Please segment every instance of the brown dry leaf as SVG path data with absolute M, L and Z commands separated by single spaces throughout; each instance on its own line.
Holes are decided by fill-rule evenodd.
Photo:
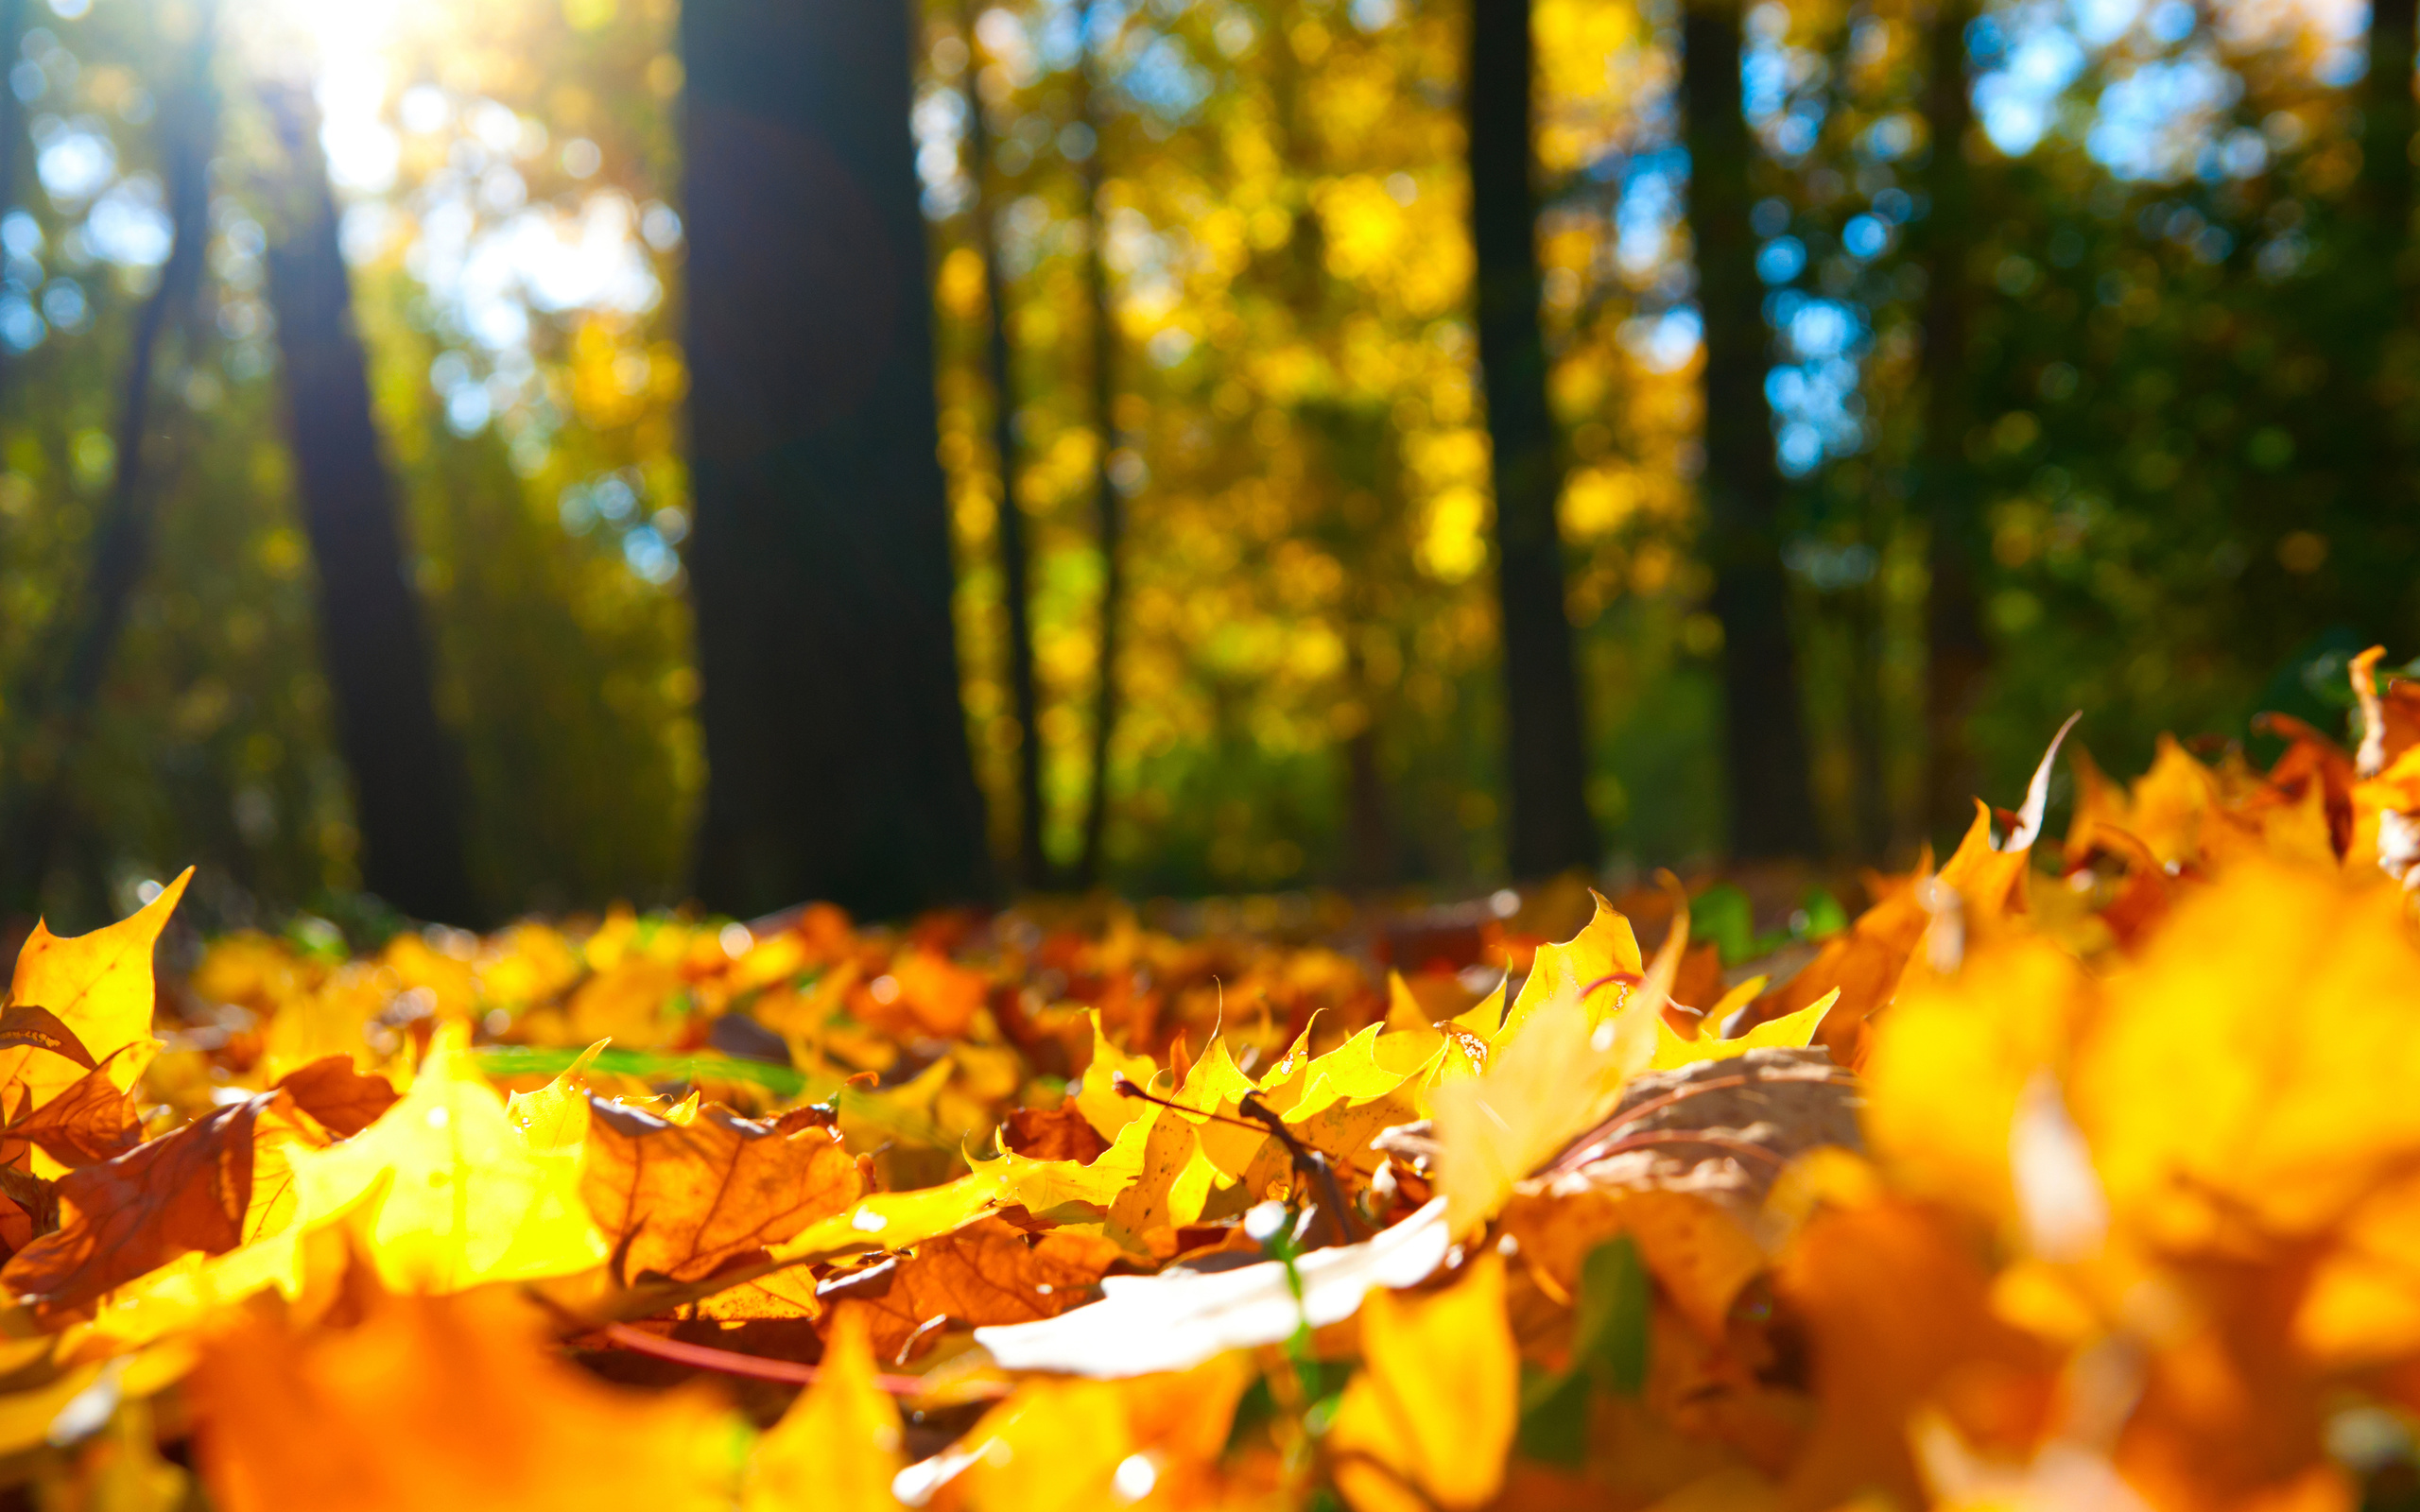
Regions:
M 0 1132 L 0 1162 L 21 1163 L 23 1147 L 31 1145 L 70 1170 L 112 1160 L 141 1143 L 143 1123 L 136 1100 L 113 1082 L 104 1068 L 95 1068 L 36 1108 L 23 1109 Z
M 51 1323 L 87 1306 L 112 1289 L 193 1250 L 220 1254 L 241 1243 L 243 1219 L 252 1198 L 255 1123 L 282 1095 L 268 1092 L 233 1104 L 111 1160 L 69 1173 L 57 1183 L 63 1227 L 20 1250 L 0 1272 L 0 1282 Z
M 1049 1110 L 1021 1108 L 1011 1110 L 1004 1122 L 1000 1137 L 1005 1147 L 1029 1159 L 1089 1162 L 1109 1147 L 1079 1107 L 1069 1103 Z
M 838 1132 L 809 1110 L 765 1123 L 750 1122 L 719 1107 L 705 1107 L 686 1127 L 616 1103 L 593 1098 L 580 1193 L 614 1249 L 616 1277 L 626 1284 L 648 1274 L 681 1281 L 704 1279 L 731 1262 L 790 1238 L 816 1221 L 845 1211 L 864 1194 L 865 1181 L 856 1160 L 842 1148 Z
M 199 1418 L 200 1460 L 214 1504 L 224 1512 L 285 1512 L 300 1508 L 344 1508 L 351 1512 L 530 1512 L 542 1508 L 629 1506 L 654 1512 L 716 1512 L 730 1505 L 737 1426 L 703 1389 L 686 1388 L 646 1398 L 611 1387 L 561 1362 L 542 1345 L 537 1317 L 510 1293 L 477 1292 L 448 1297 L 375 1297 L 358 1326 L 293 1332 L 274 1322 L 251 1318 L 206 1343 L 186 1396 Z
M 92 1055 L 73 1030 L 43 1006 L 13 1003 L 0 1012 L 0 1049 L 33 1048 L 47 1051 L 89 1071 L 96 1066 Z
M 1095 1284 L 1126 1251 L 1107 1239 L 1063 1229 L 1033 1237 L 1001 1219 L 984 1218 L 961 1229 L 920 1244 L 913 1255 L 888 1261 L 823 1288 L 822 1298 L 864 1318 L 875 1355 L 886 1362 L 905 1364 L 903 1352 L 913 1341 L 930 1342 L 943 1318 L 952 1326 L 985 1326 L 1022 1323 L 1056 1316 L 1091 1299 Z
M 1366 1368 L 1349 1383 L 1326 1441 L 1339 1486 L 1358 1512 L 1412 1512 L 1479 1507 L 1495 1496 L 1503 1484 L 1504 1461 L 1514 1438 L 1519 1395 L 1519 1361 L 1506 1315 L 1504 1269 L 1492 1251 L 1480 1257 L 1452 1286 L 1432 1296 L 1405 1301 L 1385 1291 L 1373 1294 L 1364 1307 L 1360 1332 Z
M 382 1076 L 361 1074 L 347 1056 L 331 1056 L 312 1062 L 281 1077 L 275 1087 L 286 1092 L 300 1108 L 338 1138 L 349 1137 L 367 1128 L 400 1099 L 391 1083 Z
M 1752 1223 L 1774 1179 L 1792 1160 L 1819 1146 L 1861 1149 L 1860 1101 L 1855 1083 L 1822 1048 L 1775 1046 L 1637 1076 L 1624 1088 L 1620 1101 L 1602 1124 L 1572 1143 L 1541 1178 L 1550 1192 L 1576 1186 L 1691 1192 L 1716 1201 L 1743 1224 Z

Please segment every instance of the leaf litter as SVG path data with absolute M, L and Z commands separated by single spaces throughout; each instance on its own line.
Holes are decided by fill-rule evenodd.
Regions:
M 1871 883 L 1871 906 L 1774 974 L 1728 984 L 1680 898 L 1607 901 L 1565 941 L 1495 932 L 1504 980 L 1380 971 L 1276 923 L 1177 936 L 1114 909 L 865 929 L 822 905 L 752 924 L 617 915 L 475 936 L 433 929 L 341 960 L 299 936 L 217 939 L 187 977 L 154 981 L 153 950 L 185 879 L 123 923 L 71 940 L 36 929 L 0 1007 L 0 1465 L 48 1505 L 103 1508 L 1004 1507 L 1810 1509 L 1884 1507 L 2354 1508 L 2410 1475 L 2420 1386 L 2420 687 L 2375 683 L 2375 656 L 2355 663 L 2366 734 L 2353 752 L 2290 720 L 2269 770 L 2165 744 L 2146 775 L 2122 786 L 2072 748 L 2077 801 L 2063 843 L 2041 840 L 2056 743 L 2017 814 L 1979 813 L 1954 854 Z M 1634 925 L 1672 919 L 1652 955 Z

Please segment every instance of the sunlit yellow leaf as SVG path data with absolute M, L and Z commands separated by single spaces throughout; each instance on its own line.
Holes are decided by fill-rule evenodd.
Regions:
M 67 939 L 55 936 L 39 921 L 18 954 L 9 998 L 9 1004 L 43 1007 L 77 1037 L 94 1063 L 105 1065 L 108 1077 L 122 1091 L 132 1089 L 158 1050 L 151 1030 L 155 1001 L 153 949 L 193 874 L 189 867 L 135 915 L 92 933 Z M 19 1046 L 0 1052 L 0 1080 L 13 1084 L 8 1097 L 10 1112 L 25 1093 L 39 1107 L 84 1074 L 73 1060 L 43 1051 Z
M 468 1053 L 466 1026 L 441 1025 L 407 1094 L 361 1135 L 324 1151 L 294 1152 L 300 1224 L 314 1223 L 357 1201 L 383 1180 L 361 1223 L 380 1281 L 393 1290 L 442 1293 L 485 1282 L 564 1275 L 602 1263 L 608 1251 L 579 1194 L 578 1151 L 535 1149 L 506 1115 L 504 1100 L 478 1074 Z
M 1737 1039 L 1703 1038 L 1685 1041 L 1659 1018 L 1657 1022 L 1657 1048 L 1650 1068 L 1658 1072 L 1702 1061 L 1736 1057 L 1751 1050 L 1769 1047 L 1802 1047 L 1811 1044 L 1823 1020 L 1840 995 L 1837 988 L 1804 1009 L 1760 1024 Z
M 1340 1486 L 1360 1512 L 1391 1512 L 1403 1507 L 1475 1508 L 1488 1503 L 1500 1488 L 1519 1411 L 1519 1360 L 1506 1314 L 1503 1263 L 1492 1252 L 1482 1255 L 1454 1285 L 1432 1297 L 1407 1302 L 1385 1291 L 1374 1293 L 1363 1305 L 1361 1337 L 1366 1368 L 1349 1384 L 1327 1438 Z

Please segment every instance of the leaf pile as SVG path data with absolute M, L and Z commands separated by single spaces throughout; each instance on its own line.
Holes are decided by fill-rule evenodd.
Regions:
M 187 982 L 153 984 L 151 950 L 183 886 L 94 936 L 28 941 L 0 1016 L 0 1466 L 52 1504 L 115 1509 L 343 1507 L 1196 1507 L 1824 1509 L 1848 1506 L 2349 1508 L 2410 1471 L 2420 1371 L 2420 961 L 2408 883 L 2420 879 L 2420 689 L 2372 685 L 2360 663 L 2369 738 L 2351 753 L 2297 726 L 2270 771 L 2165 747 L 2149 774 L 2122 788 L 2076 755 L 2077 803 L 2064 845 L 2038 840 L 2054 748 L 2020 812 L 1979 817 L 1953 856 L 1894 879 L 1787 980 L 1725 982 L 1689 945 L 1686 905 L 1651 955 L 1611 904 L 1482 996 L 1443 972 L 1378 980 L 1346 955 L 1257 939 L 942 919 L 890 934 L 815 907 L 752 926 L 616 916 L 582 928 L 403 935 L 365 960 L 254 935 L 217 941 Z

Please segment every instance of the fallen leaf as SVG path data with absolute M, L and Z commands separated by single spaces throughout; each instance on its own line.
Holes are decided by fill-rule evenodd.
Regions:
M 485 1282 L 568 1275 L 604 1263 L 610 1252 L 580 1198 L 577 1152 L 536 1150 L 506 1117 L 504 1101 L 474 1069 L 463 1024 L 441 1024 L 406 1094 L 360 1134 L 322 1151 L 297 1151 L 293 1157 L 300 1224 L 326 1221 L 368 1198 L 361 1234 L 381 1283 L 392 1291 L 451 1292 Z
M 200 1462 L 214 1505 L 225 1512 L 279 1512 L 301 1507 L 343 1507 L 354 1512 L 529 1512 L 532 1508 L 630 1506 L 655 1512 L 712 1512 L 731 1504 L 741 1429 L 706 1393 L 693 1388 L 645 1397 L 610 1387 L 561 1362 L 543 1346 L 537 1319 L 509 1294 L 483 1293 L 451 1297 L 380 1297 L 356 1327 L 294 1331 L 260 1317 L 245 1318 L 205 1345 L 188 1394 L 198 1418 Z
M 1479 1257 L 1453 1285 L 1431 1296 L 1405 1301 L 1385 1291 L 1373 1292 L 1362 1310 L 1361 1345 L 1366 1366 L 1348 1386 L 1325 1442 L 1340 1487 L 1358 1512 L 1418 1512 L 1420 1508 L 1472 1509 L 1489 1502 L 1503 1484 L 1504 1463 L 1516 1429 L 1520 1363 L 1505 1313 L 1505 1281 L 1502 1262 L 1492 1251 Z
M 355 1070 L 350 1056 L 331 1056 L 308 1064 L 281 1077 L 275 1085 L 290 1096 L 295 1105 L 337 1137 L 349 1137 L 366 1129 L 400 1099 L 391 1083 L 383 1076 L 362 1074 Z
M 977 1422 L 939 1470 L 968 1512 L 1090 1512 L 1104 1506 L 1142 1502 L 1171 1506 L 1217 1504 L 1211 1486 L 1236 1405 L 1253 1372 L 1243 1359 L 1223 1355 L 1183 1372 L 1125 1381 L 1028 1382 Z
M 592 1097 L 580 1194 L 612 1249 L 618 1280 L 626 1285 L 645 1276 L 687 1282 L 708 1277 L 731 1262 L 788 1240 L 811 1223 L 852 1207 L 865 1193 L 857 1161 L 841 1147 L 839 1132 L 811 1111 L 759 1124 L 709 1105 L 685 1127 L 622 1105 Z
M 1093 1286 L 1126 1252 L 1108 1239 L 1063 1230 L 1034 1236 L 994 1217 L 919 1245 L 913 1255 L 890 1261 L 822 1288 L 821 1297 L 865 1321 L 876 1357 L 902 1365 L 901 1350 L 920 1336 L 929 1339 L 933 1321 L 945 1318 L 952 1326 L 1007 1325 L 1056 1316 L 1091 1300 Z
M 281 1095 L 272 1093 L 248 1098 L 106 1161 L 69 1173 L 58 1184 L 62 1228 L 20 1250 L 0 1272 L 0 1282 L 47 1320 L 56 1320 L 88 1306 L 109 1290 L 194 1250 L 215 1255 L 236 1247 L 253 1192 L 254 1125 Z
M 1020 1108 L 1011 1110 L 1002 1125 L 1003 1145 L 1028 1159 L 1090 1161 L 1109 1147 L 1080 1108 L 1070 1105 L 1048 1110 Z
M 0 1051 L 0 1088 L 24 1087 L 38 1108 L 96 1065 L 105 1066 L 112 1083 L 130 1092 L 158 1050 L 151 1030 L 156 992 L 151 960 L 156 942 L 193 875 L 189 868 L 131 917 L 78 937 L 60 938 L 39 921 L 18 954 L 8 1002 L 11 1007 L 37 1007 L 47 1011 L 43 1021 L 21 1014 L 13 1022 L 20 1039 Z M 54 1040 L 63 1027 L 69 1044 L 43 1043 L 37 1034 Z
M 142 1120 L 135 1099 L 112 1081 L 105 1070 L 95 1068 L 42 1105 L 21 1112 L 0 1129 L 0 1160 L 14 1164 L 25 1143 L 40 1149 L 63 1168 L 75 1169 L 115 1158 L 141 1143 Z M 30 1102 L 30 1089 L 23 1094 Z
M 1583 972 L 1623 958 L 1618 948 L 1630 932 L 1599 901 L 1596 940 L 1586 954 L 1576 950 L 1587 935 L 1560 949 L 1550 965 L 1564 984 L 1521 1018 L 1508 1018 L 1478 1077 L 1442 1083 L 1431 1093 L 1439 1154 L 1437 1175 L 1454 1232 L 1467 1234 L 1496 1211 L 1519 1182 L 1605 1114 L 1629 1078 L 1646 1068 L 1654 1052 L 1663 1006 L 1686 941 L 1687 915 L 1683 908 L 1656 962 L 1634 994 L 1624 988 L 1616 1012 L 1600 1018 L 1584 1000 L 1594 990 L 1620 987 L 1602 976 L 1582 979 Z

